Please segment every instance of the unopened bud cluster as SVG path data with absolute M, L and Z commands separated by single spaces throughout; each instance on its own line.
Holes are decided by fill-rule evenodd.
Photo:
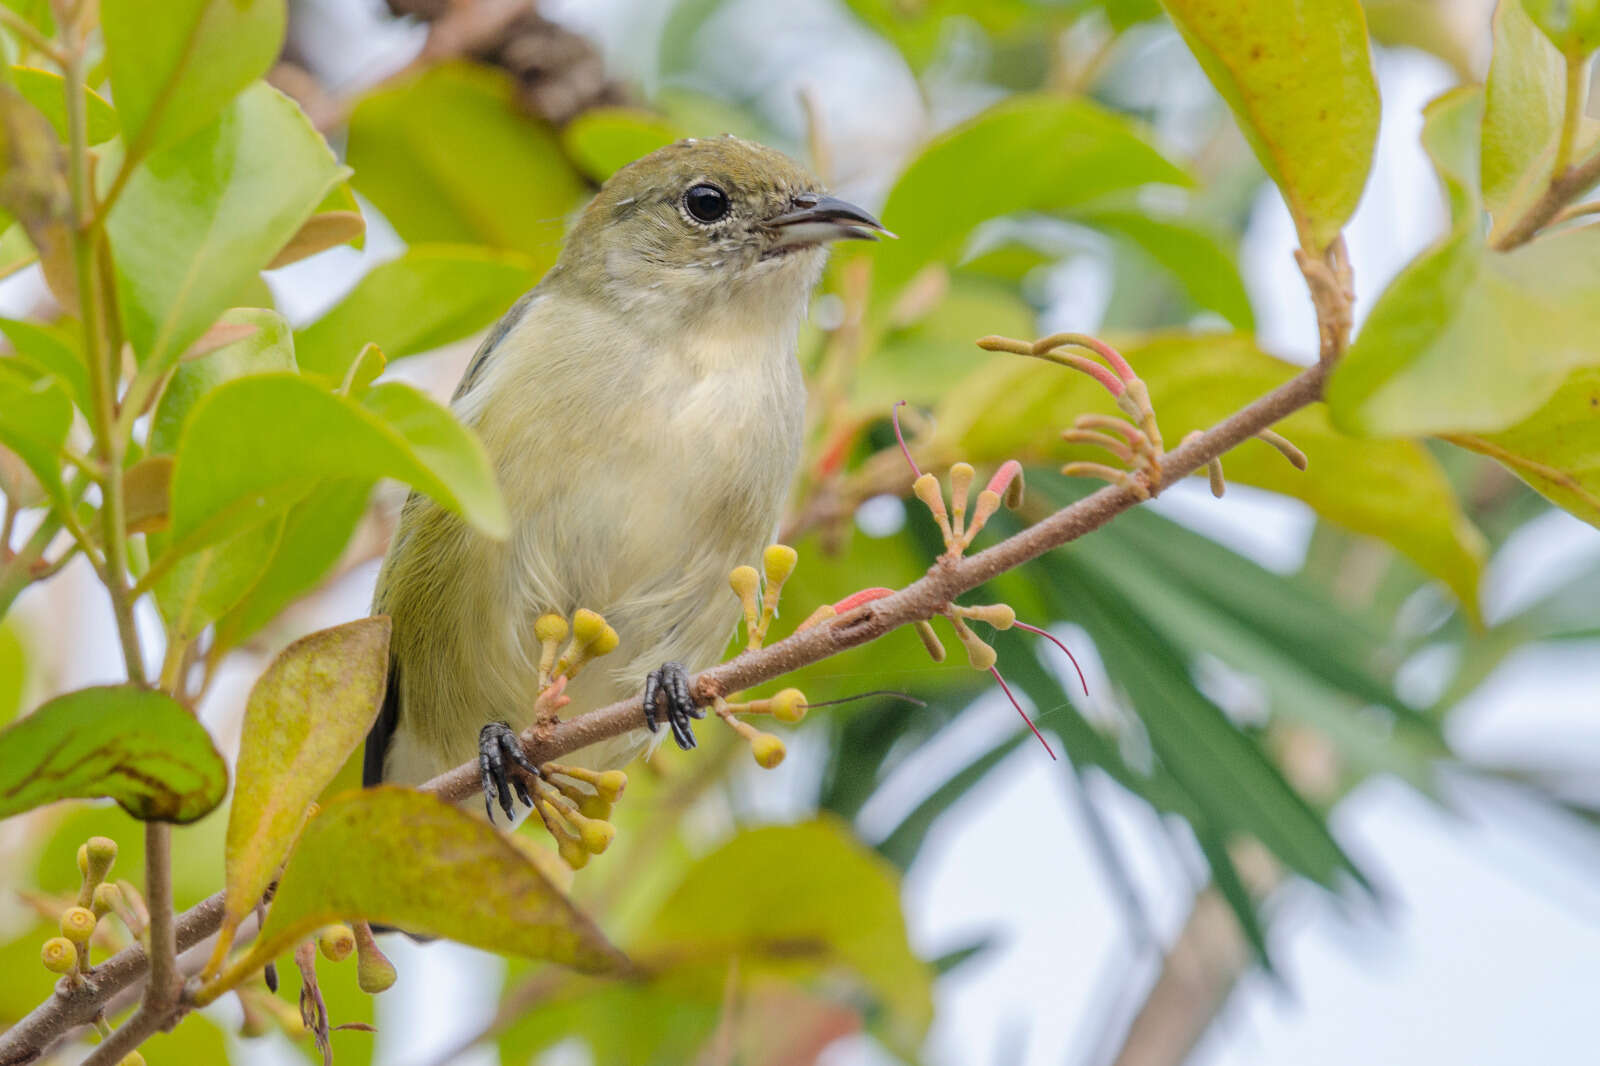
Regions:
M 559 679 L 570 680 L 577 677 L 584 665 L 615 650 L 620 639 L 615 629 L 598 613 L 581 607 L 573 614 L 570 625 L 567 619 L 554 612 L 543 614 L 534 623 L 535 636 L 541 646 L 539 677 L 541 691 Z M 561 647 L 563 641 L 567 642 L 565 648 Z
M 556 843 L 561 858 L 573 869 L 583 868 L 592 856 L 604 853 L 615 837 L 615 828 L 610 819 L 613 806 L 627 785 L 626 775 L 620 770 L 595 771 L 580 767 L 551 762 L 541 766 L 541 777 L 534 780 L 534 806 L 544 826 Z
M 950 507 L 946 508 L 944 493 L 937 476 L 931 472 L 919 474 L 913 484 L 913 492 L 928 509 L 937 524 L 946 547 L 946 557 L 960 557 L 969 548 L 976 536 L 1002 505 L 1013 509 L 1021 505 L 1023 494 L 1022 466 L 1014 460 L 1007 460 L 979 493 L 969 519 L 968 512 L 975 469 L 965 462 L 957 462 L 949 471 Z
M 807 699 L 799 689 L 787 688 L 768 698 L 739 702 L 731 702 L 719 697 L 714 704 L 714 711 L 730 728 L 750 745 L 753 758 L 762 768 L 772 769 L 780 765 L 786 755 L 786 748 L 781 738 L 774 734 L 758 730 L 736 716 L 742 714 L 753 715 L 766 714 L 785 724 L 793 724 L 803 720 L 807 709 Z
M 51 972 L 65 976 L 75 984 L 90 968 L 90 944 L 102 918 L 115 912 L 135 937 L 141 936 L 146 925 L 141 917 L 143 903 L 133 886 L 107 881 L 119 849 L 115 840 L 97 835 L 79 846 L 76 857 L 81 879 L 76 903 L 63 909 L 58 916 L 59 936 L 48 939 L 41 948 L 41 963 Z M 137 908 L 129 902 L 130 898 L 137 901 Z
M 758 573 L 754 567 L 747 565 L 738 566 L 730 574 L 730 587 L 741 602 L 747 637 L 747 650 L 756 650 L 762 647 L 777 614 L 783 586 L 794 571 L 798 558 L 797 551 L 788 545 L 772 544 L 763 551 L 763 573 Z

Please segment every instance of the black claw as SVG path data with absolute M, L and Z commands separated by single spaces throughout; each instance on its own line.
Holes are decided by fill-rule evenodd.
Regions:
M 532 807 L 533 802 L 522 778 L 511 771 L 508 760 L 531 776 L 538 776 L 538 769 L 525 756 L 518 734 L 504 721 L 486 724 L 480 732 L 479 745 L 479 767 L 487 817 L 493 824 L 493 808 L 497 802 L 508 822 L 514 819 L 513 793 L 525 806 Z
M 665 715 L 675 741 L 682 750 L 691 750 L 697 746 L 690 719 L 704 718 L 705 711 L 695 705 L 689 685 L 688 672 L 682 663 L 669 661 L 647 675 L 643 699 L 646 724 L 653 733 L 659 730 L 658 703 L 665 702 Z

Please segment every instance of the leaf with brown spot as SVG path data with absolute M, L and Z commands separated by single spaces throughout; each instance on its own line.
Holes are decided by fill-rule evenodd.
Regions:
M 251 913 L 293 845 L 315 797 L 322 792 L 370 729 L 384 694 L 388 670 L 389 618 L 380 615 L 317 632 L 294 642 L 275 659 L 252 688 L 245 713 L 226 843 L 226 908 L 213 966 L 219 964 L 239 923 Z
M 627 959 L 516 845 L 489 825 L 427 793 L 386 786 L 343 793 L 331 800 L 306 824 L 285 869 L 263 927 L 249 951 L 199 996 L 204 1002 L 245 980 L 291 945 L 327 923 L 361 919 L 400 927 L 414 934 L 444 937 L 488 950 L 546 960 L 589 973 L 623 973 L 631 967 Z
M 227 791 L 227 768 L 203 726 L 188 710 L 164 693 L 131 685 L 86 688 L 55 698 L 0 733 L 0 819 L 66 798 L 112 798 L 138 820 L 191 823 L 213 809 Z

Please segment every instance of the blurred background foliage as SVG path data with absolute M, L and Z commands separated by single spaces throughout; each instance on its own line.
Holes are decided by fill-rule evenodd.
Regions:
M 1190 60 L 1155 0 L 849 0 L 837 14 L 874 64 L 911 70 L 926 122 L 875 154 L 841 154 L 818 98 L 777 91 L 786 80 L 742 55 L 783 28 L 770 6 L 738 0 L 680 0 L 630 41 L 635 67 L 606 62 L 589 41 L 517 4 L 291 3 L 288 45 L 270 77 L 330 139 L 350 173 L 307 155 L 330 186 L 307 247 L 353 246 L 237 283 L 237 312 L 263 329 L 180 369 L 150 427 L 152 451 L 218 383 L 276 368 L 363 387 L 382 366 L 444 397 L 475 337 L 554 262 L 567 218 L 616 167 L 674 138 L 736 132 L 785 148 L 837 187 L 874 201 L 900 240 L 836 255 L 802 343 L 811 389 L 809 450 L 786 529 L 802 560 L 784 595 L 790 621 L 867 585 L 901 585 L 922 575 L 940 547 L 929 522 L 900 503 L 910 485 L 886 421 L 900 399 L 922 465 L 1029 463 L 1025 522 L 1045 515 L 1093 487 L 1051 472 L 1077 454 L 1055 437 L 1079 412 L 1110 409 L 1086 380 L 973 348 L 978 335 L 1039 336 L 1061 326 L 1064 265 L 1091 263 L 1110 281 L 1099 326 L 1147 380 L 1169 444 L 1222 418 L 1294 372 L 1252 337 L 1257 314 L 1235 258 L 1265 176 L 1218 96 L 1176 92 L 1152 71 Z M 1510 654 L 1531 644 L 1600 637 L 1600 567 L 1488 619 L 1478 599 L 1485 567 L 1551 505 L 1490 460 L 1434 441 L 1347 438 L 1319 407 L 1282 427 L 1312 460 L 1303 474 L 1254 441 L 1226 458 L 1229 481 L 1297 499 L 1316 516 L 1304 559 L 1273 569 L 1157 511 L 1141 510 L 980 590 L 1064 639 L 1089 669 L 1090 695 L 1054 647 L 1015 630 L 998 636 L 1001 672 L 1058 751 L 1067 799 L 1091 828 L 1100 866 L 1143 950 L 1155 950 L 1121 849 L 1094 796 L 1108 782 L 1156 812 L 1180 861 L 1200 871 L 1191 918 L 1169 949 L 1209 942 L 1216 1005 L 1248 965 L 1270 968 L 1273 901 L 1288 878 L 1313 883 L 1357 907 L 1381 892 L 1329 825 L 1330 811 L 1357 786 L 1385 774 L 1448 806 L 1452 781 L 1488 779 L 1585 820 L 1597 814 L 1534 767 L 1469 764 L 1451 752 L 1451 714 Z M 931 959 L 912 951 L 898 886 L 946 818 L 1022 759 L 1047 760 L 1024 727 L 958 732 L 971 716 L 1005 716 L 988 677 L 951 662 L 936 668 L 907 632 L 786 677 L 816 702 L 889 687 L 923 702 L 877 696 L 813 713 L 796 735 L 782 800 L 763 799 L 736 740 L 712 729 L 699 752 L 664 751 L 634 773 L 611 852 L 575 877 L 573 893 L 624 950 L 661 965 L 656 981 L 614 985 L 512 961 L 497 1012 L 477 1039 L 511 1064 L 575 1040 L 599 1063 L 807 1063 L 840 1036 L 864 1033 L 882 1056 L 922 1062 L 937 978 L 985 952 L 982 938 Z M 290 638 L 362 600 L 395 509 L 375 466 L 325 480 L 261 541 L 227 541 L 219 552 L 251 563 L 237 576 L 171 577 L 176 595 L 207 585 L 186 625 L 211 628 L 210 658 L 245 678 Z M 8 823 L 0 1021 L 16 1020 L 51 987 L 35 960 L 52 916 L 76 887 L 72 851 L 93 832 L 122 842 L 121 871 L 138 870 L 139 836 L 121 810 L 83 805 Z M 0 721 L 36 703 L 76 670 L 43 621 L 75 587 L 68 578 L 28 593 L 0 631 Z M 1467 83 L 1485 77 L 1482 7 L 1423 0 L 1372 0 L 1365 9 L 1377 46 L 1430 51 Z M 242 1046 L 222 1030 L 297 1030 L 290 1002 L 254 988 L 146 1047 L 149 1062 L 222 1062 Z M 58 373 L 79 399 L 73 322 L 0 321 L 18 360 Z M 180 907 L 218 888 L 223 814 L 176 832 Z M 375 1010 L 346 967 L 324 966 L 323 987 L 335 1023 L 371 1023 Z M 1133 1018 L 1179 1028 L 1165 1061 L 1184 1056 L 1214 1012 L 1203 1005 L 1194 1018 Z M 206 715 L 227 750 L 240 700 L 226 682 L 213 693 Z M 16 224 L 0 236 L 0 270 L 18 272 L 37 255 Z M 337 1062 L 369 1062 L 375 1038 L 347 1030 L 333 1034 Z M 862 831 L 861 811 L 887 794 L 899 820 Z M 102 100 L 88 119 L 108 139 L 116 119 Z M 45 4 L 6 0 L 24 18 L 48 19 Z M 171 284 L 160 262 L 127 284 Z M 22 498 L 21 473 L 5 466 L 7 496 Z M 9 56 L 26 65 L 26 42 L 5 33 Z M 866 108 L 877 83 L 853 70 Z M 46 75 L 17 68 L 18 91 Z

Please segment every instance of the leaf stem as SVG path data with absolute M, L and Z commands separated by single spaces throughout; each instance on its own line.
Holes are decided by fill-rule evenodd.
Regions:
M 10 30 L 25 41 L 29 46 L 50 58 L 58 67 L 65 68 L 68 63 L 68 57 L 59 47 L 19 14 L 8 7 L 0 5 L 0 25 Z
M 1588 76 L 1587 56 L 1567 54 L 1565 58 L 1565 98 L 1562 124 L 1553 165 L 1551 179 L 1552 183 L 1563 175 L 1570 164 L 1578 131 L 1583 115 L 1583 102 L 1586 95 Z

